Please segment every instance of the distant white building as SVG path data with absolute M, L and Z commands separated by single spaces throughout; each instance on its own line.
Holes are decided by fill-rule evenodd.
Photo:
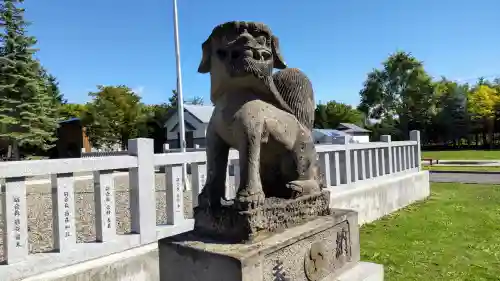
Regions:
M 370 131 L 350 123 L 341 123 L 337 129 L 313 129 L 313 139 L 316 144 L 331 144 L 335 138 L 342 137 L 349 137 L 352 143 L 364 143 L 369 142 L 370 136 Z
M 333 129 L 318 129 L 314 128 L 312 132 L 313 138 L 315 144 L 332 144 L 334 139 L 340 137 L 347 137 L 351 138 L 351 136 L 343 132 Z
M 192 148 L 196 145 L 202 147 L 206 147 L 206 130 L 214 109 L 213 105 L 196 105 L 184 104 L 184 112 L 186 139 L 186 148 Z M 176 109 L 170 112 L 170 116 L 167 120 L 164 126 L 166 133 L 166 138 L 170 148 L 179 148 L 179 125 L 177 111 Z
M 214 106 L 210 105 L 196 105 L 184 104 L 186 140 L 186 148 L 192 148 L 196 145 L 202 147 L 206 147 L 206 130 L 214 109 Z M 318 144 L 332 143 L 333 138 L 345 136 L 350 136 L 353 143 L 362 143 L 369 142 L 370 135 L 370 131 L 350 123 L 342 123 L 335 129 L 313 129 L 313 141 Z M 176 108 L 170 112 L 170 116 L 167 120 L 164 127 L 166 132 L 167 143 L 170 148 L 179 148 L 179 124 Z
M 348 123 L 340 123 L 340 125 L 336 128 L 337 130 L 345 133 L 352 136 L 353 141 L 357 143 L 365 143 L 370 141 L 370 131 L 366 129 L 360 127 L 354 124 Z

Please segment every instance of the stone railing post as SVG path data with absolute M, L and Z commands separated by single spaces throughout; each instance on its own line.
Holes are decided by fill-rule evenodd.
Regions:
M 339 177 L 340 181 L 339 182 L 343 184 L 350 184 L 352 181 L 351 174 L 352 176 L 351 165 L 351 151 L 349 146 L 350 138 L 346 136 L 342 136 L 344 137 L 338 137 L 333 139 L 332 142 L 334 144 L 344 145 L 344 151 L 343 155 L 339 153 L 339 165 L 337 166 L 339 170 Z
M 385 165 L 384 166 L 385 174 L 390 174 L 394 173 L 393 164 L 393 159 L 392 152 L 393 154 L 391 143 L 391 136 L 389 135 L 382 135 L 381 138 L 381 142 L 383 142 L 387 143 L 387 147 L 384 154 L 383 161 Z
M 66 174 L 57 174 L 51 175 L 52 193 L 52 199 L 53 229 L 54 248 L 60 252 L 66 252 L 71 250 L 75 247 L 76 243 L 75 215 L 74 188 L 74 178 L 72 173 Z
M 192 163 L 191 166 L 191 177 L 192 185 L 191 189 L 192 195 L 192 206 L 193 208 L 197 206 L 198 204 L 198 196 L 201 192 L 205 184 L 207 172 L 206 167 L 206 163 L 204 162 L 202 163 Z M 195 145 L 195 148 L 199 149 L 199 145 Z
M 25 178 L 7 178 L 4 183 L 0 183 L 2 187 L 3 196 L 2 209 L 2 213 L 4 226 L 3 233 L 3 253 L 7 264 L 12 264 L 18 262 L 24 261 L 28 254 L 29 249 L 28 244 L 28 236 L 27 221 L 28 217 L 27 208 L 26 189 Z
M 226 181 L 225 185 L 226 185 L 225 195 L 226 199 L 234 199 L 236 196 L 236 189 L 239 187 L 236 187 L 234 179 L 231 175 L 230 171 L 232 168 L 233 172 L 233 176 L 236 172 L 237 171 L 234 171 L 235 166 L 238 166 L 237 161 L 233 160 L 229 160 L 226 169 Z M 235 167 L 238 169 L 239 171 L 239 167 Z
M 238 191 L 240 183 L 240 168 L 239 159 L 234 159 L 230 161 L 232 163 L 233 167 L 233 177 L 232 184 L 234 187 L 234 196 L 235 198 Z
M 366 169 L 366 149 L 361 149 L 357 150 L 357 161 L 355 162 L 358 166 L 359 168 L 358 173 L 358 178 L 357 176 L 356 180 L 364 180 L 367 178 Z
M 413 158 L 415 167 L 417 167 L 419 171 L 422 170 L 421 163 L 421 146 L 420 131 L 416 130 L 412 130 L 410 133 L 410 140 L 418 142 L 417 143 L 415 153 Z
M 137 157 L 138 167 L 129 169 L 130 204 L 131 224 L 131 231 L 134 233 L 139 233 L 141 244 L 151 243 L 157 241 L 156 226 L 156 209 L 155 186 L 154 153 L 153 139 L 139 138 L 137 139 L 132 139 L 128 141 L 128 147 L 129 155 Z
M 373 163 L 372 161 L 373 169 L 373 177 L 377 177 L 381 175 L 382 173 L 380 165 L 380 153 L 381 149 L 378 147 L 376 147 L 373 151 Z
M 165 173 L 166 183 L 166 204 L 167 224 L 171 225 L 175 225 L 184 220 L 184 211 L 183 196 L 184 198 L 183 190 L 183 164 L 177 165 L 170 165 L 165 167 L 166 171 Z
M 116 237 L 116 224 L 115 191 L 114 177 L 112 171 L 99 171 L 93 173 L 94 181 L 94 197 L 96 221 L 96 240 L 100 242 L 105 242 L 114 240 Z
M 318 153 L 319 163 L 321 173 L 324 175 L 324 184 L 328 187 L 332 186 L 332 181 L 331 176 L 332 172 L 331 163 L 330 157 L 331 155 L 329 151 L 325 151 L 325 152 Z
M 365 172 L 366 178 L 373 178 L 374 176 L 373 157 L 373 153 L 375 150 L 370 148 L 366 150 L 365 165 Z

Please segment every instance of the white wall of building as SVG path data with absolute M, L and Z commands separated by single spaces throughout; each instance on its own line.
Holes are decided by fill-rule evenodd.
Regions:
M 360 135 L 356 136 L 352 136 L 353 142 L 360 143 L 366 143 L 370 142 L 370 136 L 368 135 Z

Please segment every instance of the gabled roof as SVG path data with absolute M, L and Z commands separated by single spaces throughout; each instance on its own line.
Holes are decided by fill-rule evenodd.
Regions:
M 214 106 L 210 105 L 197 105 L 185 104 L 183 108 L 192 114 L 192 115 L 198 119 L 203 123 L 208 123 L 212 115 L 214 108 Z
M 340 123 L 340 125 L 337 129 L 347 133 L 351 132 L 364 133 L 369 133 L 370 131 L 366 129 L 360 127 L 354 124 L 350 123 Z
M 214 111 L 214 106 L 210 105 L 198 105 L 184 104 L 184 110 L 185 114 L 186 112 L 190 114 L 196 119 L 202 123 L 208 123 L 212 115 L 213 109 Z M 168 113 L 168 115 L 167 120 L 171 118 L 173 116 L 177 114 L 177 108 L 172 108 Z
M 315 137 L 326 136 L 335 137 L 350 136 L 345 132 L 333 129 L 317 129 L 313 128 L 313 136 Z

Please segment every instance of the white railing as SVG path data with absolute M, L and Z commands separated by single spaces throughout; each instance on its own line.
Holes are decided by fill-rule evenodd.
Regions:
M 192 203 L 191 208 L 197 205 L 197 197 L 206 180 L 206 158 L 205 151 L 196 149 L 190 152 L 171 152 L 159 154 L 153 154 L 153 139 L 135 139 L 129 141 L 128 155 L 88 158 L 21 161 L 0 163 L 0 177 L 4 182 L 2 186 L 3 250 L 4 265 L 0 265 L 0 280 L 13 280 L 61 267 L 108 255 L 155 242 L 159 239 L 191 230 L 193 226 L 193 219 L 185 217 L 184 212 L 182 173 L 182 163 L 191 163 L 191 191 Z M 337 140 L 338 144 L 320 145 L 316 147 L 324 180 L 327 186 L 344 186 L 349 188 L 379 177 L 420 170 L 420 137 L 418 131 L 411 131 L 410 141 L 391 142 L 390 136 L 382 136 L 381 142 L 357 144 L 349 144 L 346 139 Z M 55 252 L 31 254 L 28 236 L 27 179 L 33 177 L 50 175 L 52 207 L 52 237 L 47 235 L 42 239 L 51 239 Z M 75 183 L 78 179 L 73 174 L 90 171 L 93 175 L 96 243 L 77 243 L 77 235 L 75 217 Z M 113 170 L 128 169 L 129 202 L 131 228 L 131 234 L 117 235 L 115 184 Z M 157 167 L 164 167 L 166 184 L 166 224 L 157 226 L 156 213 L 156 197 L 155 180 Z M 230 177 L 228 172 L 226 196 L 230 198 L 234 197 L 238 181 L 238 151 L 231 150 L 229 154 L 229 164 L 233 165 L 234 175 Z

